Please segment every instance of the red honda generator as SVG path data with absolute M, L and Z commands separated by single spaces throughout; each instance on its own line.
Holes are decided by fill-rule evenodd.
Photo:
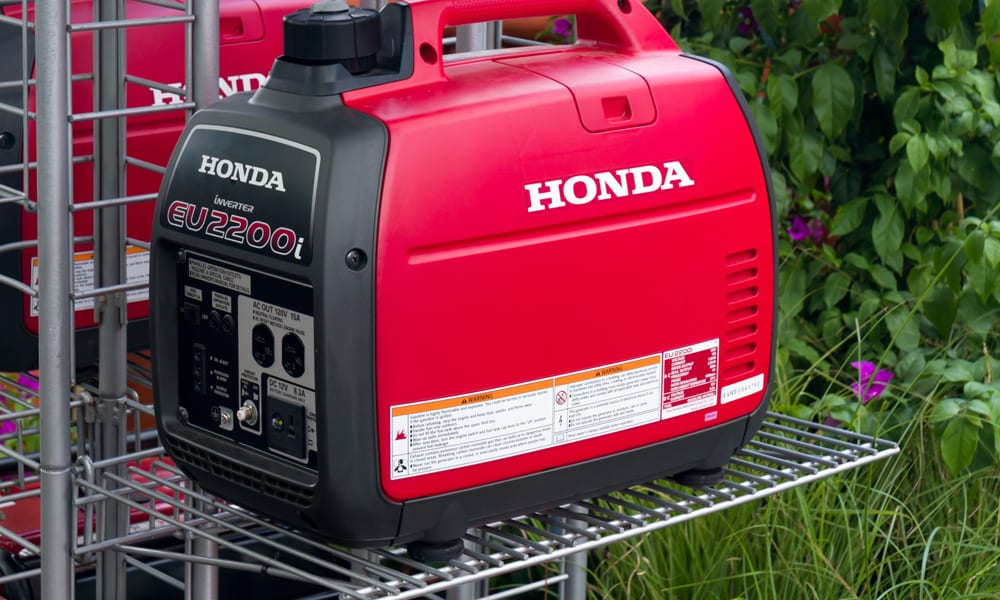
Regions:
M 173 154 L 157 202 L 153 233 L 151 318 L 155 403 L 161 440 L 177 463 L 208 491 L 329 541 L 351 546 L 409 543 L 411 554 L 424 560 L 452 556 L 466 528 L 670 475 L 693 485 L 718 481 L 731 455 L 754 434 L 765 413 L 772 376 L 775 302 L 775 233 L 768 167 L 746 103 L 730 74 L 720 65 L 681 53 L 653 16 L 635 0 L 433 0 L 392 3 L 378 13 L 330 0 L 285 17 L 285 49 L 259 91 L 232 96 L 193 116 Z M 569 45 L 441 56 L 442 27 L 540 14 L 575 14 L 580 40 Z
M 281 17 L 308 4 L 303 0 L 220 0 L 220 96 L 256 89 L 264 80 L 274 56 L 281 51 Z M 134 77 L 179 87 L 184 85 L 184 30 L 182 24 L 135 27 L 127 32 L 127 72 Z M 0 284 L 0 313 L 9 317 L 0 340 L 0 371 L 23 371 L 37 367 L 38 302 L 11 287 Z M 37 288 L 39 269 L 37 248 L 29 243 L 38 237 L 37 216 L 14 203 L 0 203 L 0 246 L 27 241 L 29 246 L 0 252 L 0 273 Z M 169 111 L 129 117 L 127 125 L 126 155 L 157 165 L 165 165 L 185 123 L 184 111 Z M 25 142 L 21 116 L 0 110 L 0 168 L 0 183 L 16 190 L 24 190 L 22 171 L 10 168 L 23 162 Z M 74 113 L 87 113 L 93 109 L 93 80 L 83 76 L 94 72 L 93 37 L 89 32 L 78 32 L 71 35 L 72 73 L 76 76 L 71 90 Z M 94 156 L 93 121 L 79 120 L 73 124 L 73 197 L 77 203 L 94 199 L 94 162 L 83 157 Z M 30 77 L 34 77 L 34 42 L 32 29 L 22 46 L 22 29 L 14 23 L 0 23 L 0 50 L 5 59 L 0 65 L 0 81 L 22 81 L 22 60 L 28 67 Z M 75 303 L 76 361 L 81 367 L 95 363 L 98 342 L 92 299 L 80 299 Z M 129 343 L 132 348 L 148 347 L 148 294 L 145 289 L 129 293 Z M 154 107 L 182 102 L 182 96 L 132 82 L 127 87 L 128 107 Z M 74 276 L 77 292 L 93 288 L 94 258 L 90 241 L 74 245 Z M 131 238 L 148 241 L 153 218 L 153 202 L 128 206 L 127 234 Z M 126 171 L 127 195 L 153 194 L 159 189 L 161 174 L 129 164 Z M 146 281 L 149 269 L 149 253 L 135 245 L 127 249 L 127 280 Z M 128 18 L 164 17 L 181 15 L 177 10 L 136 0 L 125 1 Z M 71 0 L 69 17 L 74 24 L 93 21 L 93 0 Z M 93 212 L 81 211 L 74 216 L 74 236 L 87 239 L 93 232 Z M 24 105 L 23 88 L 17 86 L 0 88 L 0 102 L 19 109 Z M 3 16 L 19 19 L 23 16 L 21 2 L 0 1 Z M 36 161 L 34 121 L 29 121 L 27 160 Z M 27 91 L 27 110 L 35 111 L 36 89 L 33 84 Z M 30 172 L 27 183 L 29 198 L 36 200 L 34 171 Z M 34 20 L 34 7 L 29 2 L 27 19 Z

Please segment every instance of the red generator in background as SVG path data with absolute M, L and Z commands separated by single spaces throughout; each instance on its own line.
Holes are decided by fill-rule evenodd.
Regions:
M 264 80 L 274 56 L 281 51 L 280 33 L 282 16 L 306 4 L 303 0 L 220 0 L 220 96 L 257 89 Z M 127 71 L 131 76 L 178 86 L 184 86 L 184 27 L 180 24 L 129 28 L 127 35 Z M 37 366 L 38 309 L 31 298 L 8 286 L 0 285 L 0 313 L 7 317 L 4 334 L 0 338 L 0 371 L 24 371 Z M 127 156 L 164 166 L 185 122 L 184 111 L 171 111 L 128 118 Z M 28 57 L 23 56 L 21 27 L 0 22 L 0 51 L 5 58 L 0 67 L 0 81 L 20 81 L 22 58 L 29 67 L 34 64 L 32 33 L 27 41 Z M 17 204 L 0 204 L 0 246 L 37 238 L 37 217 Z M 97 340 L 92 299 L 76 302 L 76 363 L 82 367 L 93 363 L 97 355 Z M 23 146 L 21 116 L 0 110 L 0 167 L 22 164 Z M 37 249 L 0 251 L 0 273 L 34 286 L 38 275 Z M 129 343 L 132 348 L 148 347 L 148 296 L 144 290 L 129 295 Z M 158 106 L 182 101 L 178 95 L 132 83 L 127 86 L 128 107 Z M 94 72 L 92 33 L 72 34 L 72 74 L 81 75 Z M 153 217 L 153 202 L 128 206 L 127 235 L 132 238 L 148 241 Z M 82 202 L 94 199 L 93 161 L 75 163 L 72 174 L 74 202 Z M 78 291 L 92 287 L 93 259 L 91 243 L 74 246 L 74 274 Z M 156 193 L 162 176 L 146 169 L 129 166 L 127 170 L 127 195 Z M 73 125 L 73 157 L 93 156 L 93 122 L 84 120 Z M 73 112 L 84 113 L 93 110 L 93 81 L 80 79 L 71 85 Z M 128 253 L 128 280 L 145 281 L 149 267 L 148 252 L 134 246 Z M 177 16 L 179 11 L 131 0 L 125 2 L 128 18 Z M 71 0 L 70 11 L 71 23 L 85 23 L 93 20 L 93 0 Z M 93 212 L 85 211 L 75 214 L 74 235 L 90 236 L 93 230 Z M 21 109 L 23 105 L 21 87 L 0 88 L 0 102 Z M 19 170 L 0 173 L 0 183 L 22 190 L 22 174 Z M 4 16 L 21 19 L 23 6 L 18 2 L 0 2 Z M 35 161 L 34 121 L 28 128 L 28 159 Z M 35 86 L 28 89 L 28 111 L 35 110 Z M 34 200 L 34 171 L 30 172 L 28 196 Z M 28 20 L 33 19 L 33 6 L 29 4 Z
M 285 18 L 285 51 L 258 92 L 234 95 L 192 117 L 172 157 L 157 203 L 152 245 L 151 289 L 154 398 L 161 441 L 178 464 L 207 490 L 324 539 L 353 546 L 407 543 L 417 559 L 441 559 L 459 553 L 467 527 L 670 475 L 693 485 L 718 481 L 732 453 L 754 434 L 765 414 L 772 374 L 775 301 L 775 242 L 768 168 L 745 101 L 724 67 L 681 52 L 638 0 L 429 0 L 390 4 L 378 14 L 329 1 Z M 577 15 L 578 43 L 442 57 L 441 33 L 444 26 L 565 12 Z

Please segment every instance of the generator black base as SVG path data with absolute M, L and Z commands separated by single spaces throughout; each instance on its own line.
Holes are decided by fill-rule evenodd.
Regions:
M 456 543 L 471 525 L 489 523 L 584 498 L 594 497 L 633 484 L 683 474 L 688 471 L 720 469 L 726 465 L 734 452 L 752 438 L 767 415 L 767 402 L 748 417 L 693 434 L 617 455 L 532 476 L 492 484 L 454 494 L 402 502 L 370 502 L 370 498 L 381 496 L 376 479 L 368 481 L 368 489 L 352 494 L 328 479 L 332 489 L 311 489 L 298 481 L 280 476 L 284 465 L 273 464 L 274 469 L 260 468 L 260 458 L 238 448 L 226 454 L 215 452 L 213 436 L 186 430 L 184 440 L 167 433 L 160 438 L 165 447 L 191 477 L 222 498 L 241 497 L 249 488 L 260 496 L 253 510 L 282 523 L 293 523 L 303 534 L 352 547 L 375 547 L 420 542 L 408 545 L 416 560 L 445 560 L 462 547 Z M 340 511 L 354 515 L 353 519 L 340 521 L 337 530 L 318 525 L 331 522 L 327 515 Z M 511 498 L 532 498 L 536 501 L 510 512 Z M 705 444 L 717 449 L 714 454 L 689 463 L 685 457 L 704 455 Z M 336 498 L 336 503 L 319 505 L 310 501 L 312 497 Z M 339 434 L 350 435 L 350 423 Z M 600 482 L 614 480 L 616 485 L 604 485 Z M 365 495 L 369 500 L 355 501 Z

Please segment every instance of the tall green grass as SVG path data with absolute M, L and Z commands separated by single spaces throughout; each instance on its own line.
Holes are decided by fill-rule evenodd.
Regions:
M 1000 598 L 1000 470 L 994 467 L 954 476 L 944 468 L 925 420 L 917 420 L 901 437 L 902 453 L 887 460 L 758 501 L 608 547 L 591 555 L 590 598 L 669 599 L 761 598 L 779 600 L 861 598 L 885 599 Z

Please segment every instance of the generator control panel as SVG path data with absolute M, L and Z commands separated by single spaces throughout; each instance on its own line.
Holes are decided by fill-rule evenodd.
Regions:
M 187 355 L 188 368 L 180 368 L 180 415 L 185 415 L 189 424 L 231 441 L 316 470 L 316 378 L 314 318 L 311 286 L 239 266 L 191 251 L 178 251 L 178 340 L 182 355 Z

